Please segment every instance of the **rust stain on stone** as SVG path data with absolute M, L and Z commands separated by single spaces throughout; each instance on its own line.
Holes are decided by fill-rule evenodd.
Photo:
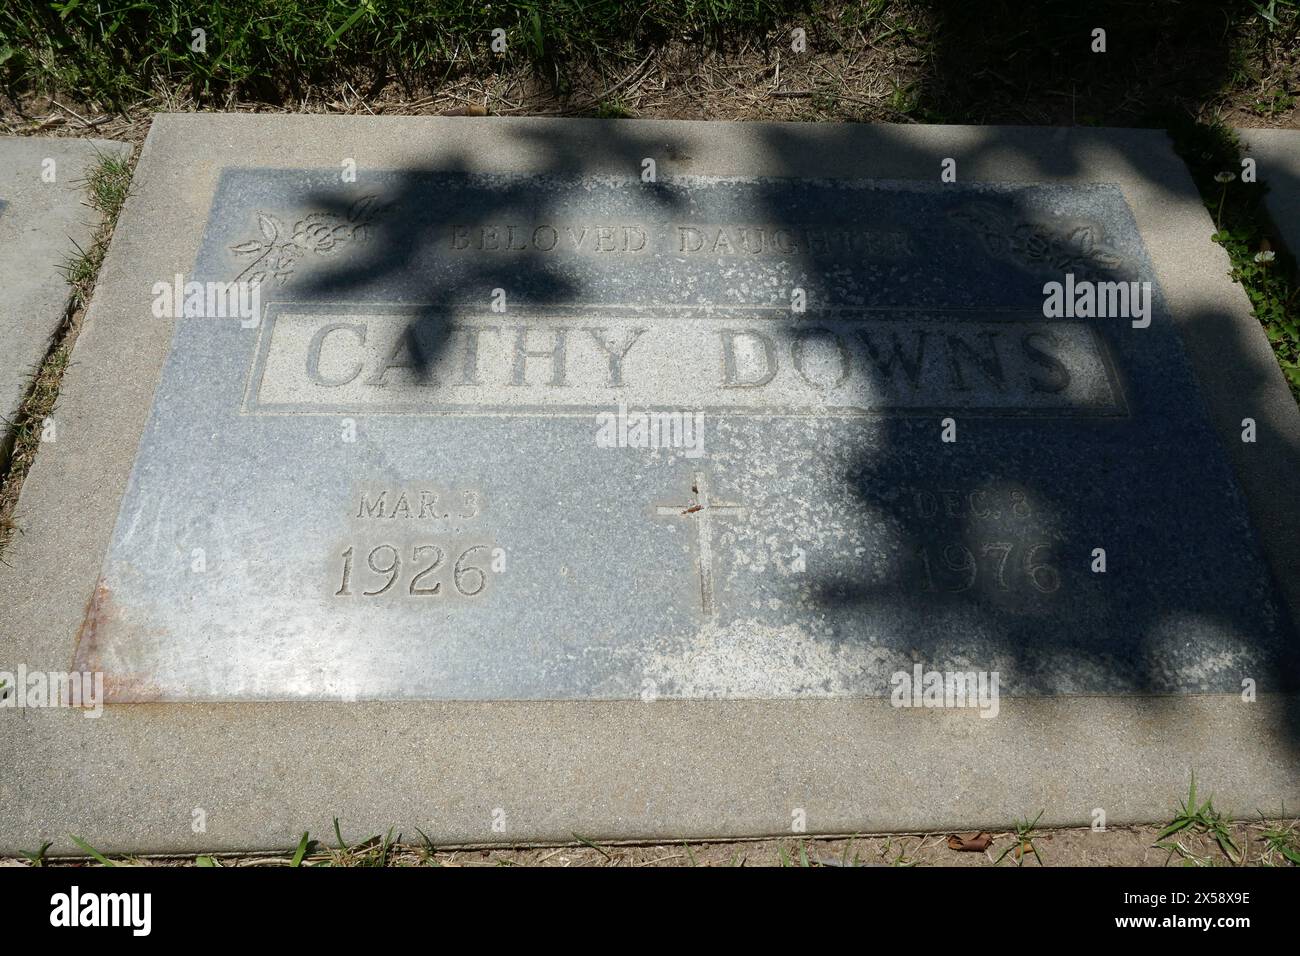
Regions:
M 136 675 L 108 674 L 103 662 L 101 642 L 105 625 L 119 615 L 113 600 L 112 591 L 101 577 L 89 601 L 84 618 L 78 633 L 72 669 L 79 672 L 104 673 L 104 700 L 105 704 L 120 703 L 140 703 L 160 700 L 162 694 L 161 689 L 153 682 Z
M 163 692 L 161 687 L 154 682 L 138 675 L 117 676 L 105 674 L 104 683 L 104 696 L 106 704 L 132 704 L 159 703 L 163 701 Z
M 80 671 L 93 671 L 98 669 L 100 653 L 99 643 L 100 631 L 111 610 L 112 594 L 104 579 L 100 578 L 90 599 L 78 634 L 72 669 Z

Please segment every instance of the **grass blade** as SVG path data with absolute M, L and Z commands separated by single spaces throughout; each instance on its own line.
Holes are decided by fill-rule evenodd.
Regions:
M 298 844 L 290 865 L 292 867 L 296 868 L 300 867 L 308 849 L 309 843 L 309 833 L 304 831 Z
M 86 853 L 102 865 L 111 867 L 117 864 L 110 860 L 80 837 L 73 835 L 69 835 L 71 840 Z

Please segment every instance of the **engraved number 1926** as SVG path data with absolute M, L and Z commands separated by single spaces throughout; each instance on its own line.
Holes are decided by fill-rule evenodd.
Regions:
M 412 547 L 409 561 L 404 562 L 399 547 L 389 544 L 382 544 L 372 548 L 365 556 L 364 563 L 371 576 L 369 587 L 362 585 L 361 596 L 376 597 L 388 593 L 405 580 L 407 594 L 414 596 L 437 596 L 443 593 L 443 583 L 449 583 L 456 593 L 468 597 L 477 596 L 485 590 L 488 578 L 485 570 L 474 563 L 476 552 L 489 550 L 487 545 L 474 545 L 462 551 L 453 564 L 449 582 L 436 579 L 438 570 L 445 568 L 446 552 L 439 545 L 427 544 Z M 354 596 L 353 583 L 357 553 L 355 548 L 350 547 L 342 553 L 341 585 L 334 596 Z

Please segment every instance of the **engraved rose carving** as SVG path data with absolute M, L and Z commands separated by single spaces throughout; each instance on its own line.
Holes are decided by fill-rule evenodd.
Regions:
M 305 255 L 327 256 L 333 253 L 343 244 L 369 241 L 373 225 L 388 209 L 378 204 L 376 196 L 370 195 L 357 200 L 343 217 L 333 213 L 312 213 L 295 222 L 289 230 L 280 218 L 268 212 L 258 211 L 257 218 L 260 237 L 230 246 L 237 257 L 252 256 L 252 260 L 234 280 L 258 284 L 272 279 L 282 287 L 294 272 L 298 262 Z
M 1039 222 L 1018 222 L 993 205 L 986 203 L 974 203 L 950 213 L 951 218 L 974 231 L 987 251 L 994 257 L 1033 269 L 1047 269 L 1074 273 L 1082 278 L 1096 279 L 1112 275 L 1125 267 L 1124 256 L 1103 241 L 1100 227 L 1090 224 L 1078 226 L 1069 231 Z
M 339 242 L 345 241 L 351 228 L 346 225 L 336 225 L 333 217 L 326 214 L 314 214 L 295 224 L 295 231 L 292 238 L 295 245 L 319 253 L 327 253 L 333 250 Z
M 1032 224 L 1022 224 L 1016 228 L 1016 235 L 1019 245 L 1029 259 L 1037 261 L 1047 258 L 1051 249 L 1051 236 L 1042 228 Z M 1015 247 L 1008 243 L 1004 248 L 1009 252 L 1014 251 Z

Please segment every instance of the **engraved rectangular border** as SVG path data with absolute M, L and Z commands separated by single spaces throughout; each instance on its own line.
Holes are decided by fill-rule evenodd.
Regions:
M 262 417 L 298 415 L 317 416 L 513 417 L 586 418 L 609 407 L 605 405 L 526 405 L 435 403 L 324 407 L 314 403 L 276 402 L 264 403 L 259 400 L 276 319 L 284 312 L 308 311 L 334 315 L 411 315 L 431 311 L 492 314 L 460 303 L 322 302 L 280 300 L 265 304 L 239 411 L 241 415 Z M 980 418 L 1126 420 L 1132 417 L 1111 344 L 1099 327 L 1099 322 L 1124 320 L 1074 320 L 1086 326 L 1106 375 L 1111 404 L 1106 408 L 1016 408 L 954 405 L 863 408 L 830 407 L 806 409 L 783 406 L 707 406 L 697 409 L 710 417 L 797 418 L 928 417 L 953 413 Z M 621 318 L 648 316 L 689 321 L 698 316 L 742 312 L 757 318 L 790 321 L 791 311 L 782 306 L 718 305 L 633 306 L 622 304 L 575 304 L 522 307 L 511 307 L 510 314 L 522 319 L 570 316 L 579 311 L 595 311 Z M 831 320 L 882 314 L 898 317 L 947 315 L 976 317 L 984 322 L 1042 320 L 1040 311 L 1021 308 L 997 308 L 836 307 L 799 313 L 798 323 L 813 325 L 819 317 Z M 681 406 L 646 405 L 644 411 L 667 411 Z

